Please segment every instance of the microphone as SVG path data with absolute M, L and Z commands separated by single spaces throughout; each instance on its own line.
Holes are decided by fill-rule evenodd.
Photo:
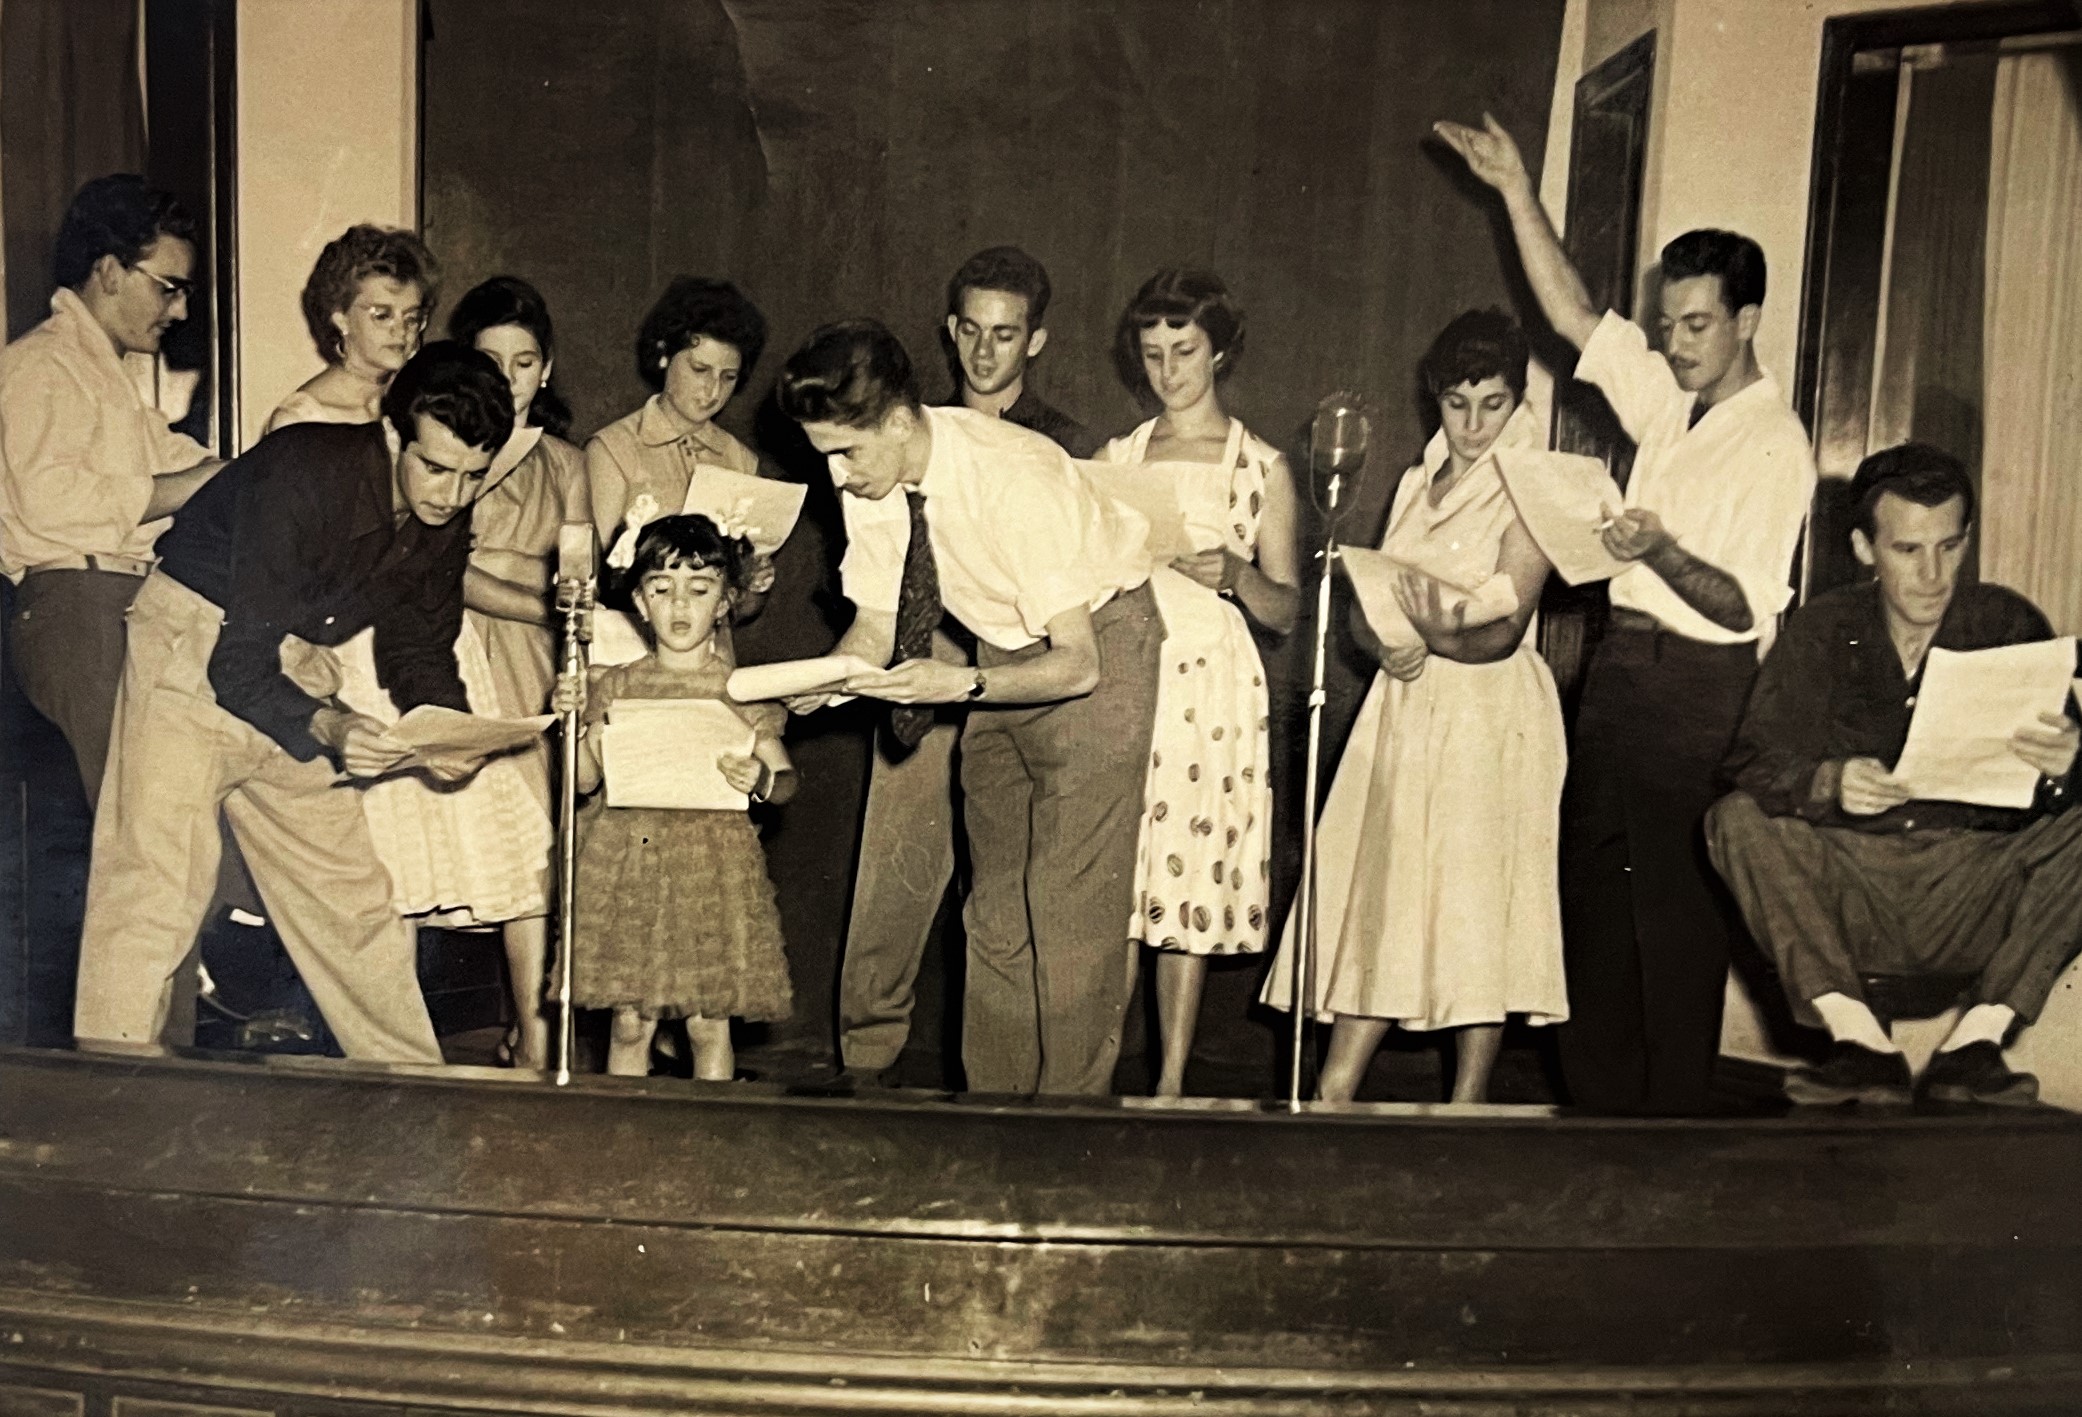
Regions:
M 1345 486 L 1365 465 L 1371 430 L 1370 420 L 1360 397 L 1345 390 L 1327 395 L 1318 405 L 1310 427 L 1310 464 L 1312 496 L 1319 508 L 1334 517 Z
M 597 543 L 594 528 L 589 522 L 564 523 L 560 528 L 557 543 L 557 580 L 582 582 L 590 580 L 595 576 Z
M 555 582 L 555 604 L 557 612 L 565 616 L 570 639 L 574 642 L 590 639 L 590 611 L 593 607 L 595 578 L 597 571 L 597 539 L 591 523 L 573 522 L 561 524 L 558 537 Z

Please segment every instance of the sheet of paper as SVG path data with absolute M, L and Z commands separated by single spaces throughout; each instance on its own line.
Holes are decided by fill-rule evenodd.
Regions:
M 1172 476 L 1143 464 L 1122 464 L 1082 459 L 1076 464 L 1098 492 L 1139 512 L 1149 523 L 1148 551 L 1153 565 L 1166 565 L 1176 558 L 1192 554 L 1195 549 L 1188 533 Z
M 1356 545 L 1339 545 L 1337 561 L 1343 569 L 1369 627 L 1384 646 L 1390 649 L 1410 649 L 1422 644 L 1422 638 L 1402 608 L 1394 593 L 1395 577 L 1405 567 L 1393 558 L 1375 549 Z
M 807 490 L 803 484 L 747 475 L 708 465 L 695 468 L 681 511 L 708 516 L 750 540 L 756 552 L 770 556 L 784 543 L 798 521 Z
M 1466 606 L 1467 626 L 1473 627 L 1509 614 L 1516 608 L 1516 595 L 1507 595 L 1509 603 L 1487 604 L 1488 596 L 1438 576 L 1421 566 L 1409 564 L 1376 549 L 1355 545 L 1339 545 L 1337 559 L 1352 586 L 1356 598 L 1370 628 L 1386 648 L 1410 649 L 1424 642 L 1394 594 L 1396 577 L 1405 570 L 1433 576 L 1450 594 L 1445 603 L 1449 609 L 1456 603 Z M 1499 579 L 1498 589 L 1508 591 L 1508 586 Z
M 750 755 L 755 737 L 752 727 L 724 702 L 712 699 L 629 699 L 612 703 L 600 735 L 608 806 L 745 811 L 748 798 L 726 782 L 717 764 L 720 755 Z
M 481 487 L 479 495 L 495 486 L 514 470 L 540 442 L 544 430 L 537 426 L 522 424 L 514 427 L 507 441 L 494 456 Z
M 743 704 L 827 692 L 835 689 L 847 679 L 856 675 L 876 672 L 879 667 L 853 655 L 833 655 L 816 658 L 781 662 L 735 669 L 729 677 L 726 688 L 731 697 Z
M 1623 494 L 1598 458 L 1513 448 L 1498 452 L 1498 465 L 1508 493 L 1519 516 L 1536 543 L 1565 580 L 1573 586 L 1618 576 L 1640 564 L 1612 557 L 1602 544 L 1601 525 L 1624 506 Z
M 414 748 L 416 757 L 451 756 L 482 757 L 523 747 L 537 738 L 554 719 L 553 715 L 506 719 L 466 713 L 435 705 L 421 705 L 406 714 L 387 731 L 392 737 Z
M 650 650 L 645 632 L 635 615 L 603 607 L 594 611 L 592 618 L 592 640 L 589 647 L 589 662 L 596 668 L 632 663 L 644 657 Z
M 2017 808 L 2029 807 L 2035 794 L 2038 772 L 2009 750 L 2009 739 L 2020 728 L 2039 725 L 2039 714 L 2061 712 L 2074 680 L 2076 641 L 2072 636 L 2052 640 L 1969 652 L 1929 649 L 1906 742 L 1893 773 L 1907 784 L 1914 798 Z

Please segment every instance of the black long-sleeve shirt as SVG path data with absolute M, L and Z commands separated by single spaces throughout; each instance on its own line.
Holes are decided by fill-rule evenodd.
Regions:
M 1884 833 L 1926 829 L 2014 830 L 2035 817 L 2070 804 L 2082 777 L 2082 761 L 2059 784 L 2042 780 L 2038 799 L 2031 809 L 2013 810 L 1972 804 L 1918 800 L 1869 817 L 1843 813 L 1830 774 L 1817 781 L 1822 767 L 1857 757 L 1876 758 L 1891 770 L 1904 746 L 1923 671 L 1906 676 L 1886 627 L 1878 583 L 1866 582 L 1820 595 L 1793 615 L 1763 664 L 1723 772 L 1737 789 L 1751 795 L 1769 816 L 1800 816 L 1815 824 Z M 1931 643 L 1937 648 L 1968 651 L 2050 639 L 2053 631 L 2043 615 L 2024 598 L 1998 585 L 1960 584 Z
M 423 704 L 468 709 L 453 649 L 462 622 L 462 581 L 472 540 L 467 512 L 440 528 L 394 512 L 394 463 L 380 423 L 355 425 L 300 424 L 279 430 L 227 466 L 184 506 L 158 544 L 162 570 L 219 607 L 226 616 L 208 670 L 218 705 L 256 727 L 300 761 L 322 752 L 308 725 L 322 703 L 299 688 L 281 670 L 280 646 L 286 635 L 333 647 L 373 624 L 377 676 L 401 713 Z
M 1079 421 L 1042 400 L 1029 388 L 1023 387 L 1020 396 L 1000 414 L 1005 421 L 1041 434 L 1055 442 L 1074 458 L 1091 459 L 1103 445 L 1103 440 L 1095 436 Z M 962 387 L 958 382 L 953 392 L 940 403 L 944 407 L 963 407 Z

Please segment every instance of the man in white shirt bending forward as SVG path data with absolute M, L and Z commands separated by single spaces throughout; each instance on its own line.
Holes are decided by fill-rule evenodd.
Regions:
M 923 407 L 907 352 L 880 323 L 859 319 L 821 328 L 790 358 L 777 383 L 777 402 L 827 460 L 841 497 L 848 538 L 841 583 L 857 614 L 835 650 L 891 668 L 847 681 L 844 690 L 890 703 L 890 732 L 900 741 L 931 726 L 930 705 L 969 702 L 960 769 L 974 883 L 963 915 L 968 943 L 962 1055 L 971 1091 L 1098 1095 L 1109 1091 L 1130 986 L 1125 937 L 1164 631 L 1148 584 L 1147 525 L 1139 515 L 1096 494 L 1060 447 L 1041 435 L 972 409 Z M 932 658 L 931 632 L 949 612 L 978 638 L 975 667 Z M 792 701 L 803 712 L 824 699 Z

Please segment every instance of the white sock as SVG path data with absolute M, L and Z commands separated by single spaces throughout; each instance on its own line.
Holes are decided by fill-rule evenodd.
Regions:
M 1937 1051 L 1951 1052 L 1977 1042 L 1989 1042 L 2000 1048 L 2003 1040 L 2016 1017 L 2015 1011 L 2007 1005 L 1980 1002 L 1968 1009 Z
M 1821 1017 L 1825 1027 L 1835 1041 L 1854 1043 L 1880 1053 L 1897 1053 L 1901 1051 L 1888 1035 L 1868 1006 L 1862 1001 L 1836 991 L 1814 998 L 1811 1003 Z

